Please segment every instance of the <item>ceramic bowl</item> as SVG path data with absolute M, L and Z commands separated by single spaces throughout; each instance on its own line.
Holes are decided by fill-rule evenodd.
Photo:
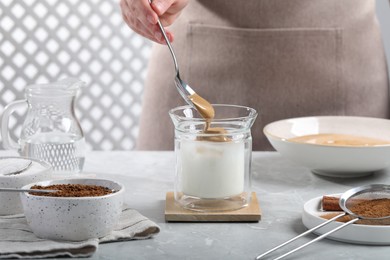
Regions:
M 47 163 L 43 161 L 35 159 L 20 157 L 0 157 L 0 160 L 6 160 L 11 162 L 7 164 L 8 167 L 12 167 L 12 163 L 21 160 L 28 160 L 33 163 L 24 171 L 18 174 L 12 175 L 8 175 L 0 173 L 0 188 L 19 188 L 30 183 L 35 182 L 51 179 L 52 177 L 52 167 Z M 0 215 L 10 215 L 23 213 L 23 209 L 19 194 L 15 192 L 0 192 Z
M 29 188 L 34 185 L 46 186 L 56 184 L 76 184 L 95 185 L 104 186 L 117 192 L 103 196 L 89 197 L 60 197 L 38 196 L 27 193 L 21 193 L 21 198 L 25 215 L 29 226 L 37 237 L 55 240 L 80 241 L 89 239 L 102 237 L 110 233 L 118 222 L 122 210 L 124 186 L 114 181 L 101 179 L 66 179 L 62 180 L 53 180 L 34 183 L 25 186 L 22 188 Z
M 317 117 L 308 117 L 294 118 L 277 121 L 266 125 L 264 129 L 264 133 L 274 148 L 283 156 L 295 162 L 300 165 L 307 167 L 313 172 L 322 175 L 337 177 L 354 177 L 367 175 L 390 166 L 390 120 L 384 119 L 364 117 L 338 116 L 321 116 Z M 318 134 L 336 134 L 371 138 L 381 140 L 389 144 L 371 145 L 361 145 L 353 146 L 340 144 L 334 145 L 307 143 L 292 141 L 291 138 Z

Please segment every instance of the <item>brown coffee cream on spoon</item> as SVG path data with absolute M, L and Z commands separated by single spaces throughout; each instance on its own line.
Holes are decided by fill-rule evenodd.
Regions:
M 203 132 L 207 134 L 213 134 L 213 136 L 201 136 L 197 137 L 197 140 L 200 140 L 216 142 L 230 142 L 231 138 L 224 136 L 227 132 L 224 128 L 220 127 L 211 127 L 211 121 L 215 116 L 215 111 L 212 105 L 206 100 L 197 94 L 195 93 L 187 97 L 190 99 L 201 116 L 206 119 L 206 123 Z

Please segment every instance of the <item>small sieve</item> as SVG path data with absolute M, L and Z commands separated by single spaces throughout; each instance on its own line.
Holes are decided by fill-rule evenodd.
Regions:
M 344 212 L 330 219 L 283 243 L 256 257 L 256 260 L 261 259 L 265 256 L 294 241 L 346 215 L 351 215 L 351 220 L 343 224 L 292 250 L 274 259 L 275 260 L 281 259 L 315 242 L 320 240 L 337 231 L 347 226 L 360 220 L 366 224 L 375 225 L 390 225 L 390 207 L 383 208 L 381 213 L 378 208 L 370 206 L 363 208 L 357 206 L 364 202 L 376 201 L 378 202 L 381 200 L 390 199 L 390 185 L 378 184 L 372 184 L 351 189 L 342 194 L 339 201 L 340 206 Z

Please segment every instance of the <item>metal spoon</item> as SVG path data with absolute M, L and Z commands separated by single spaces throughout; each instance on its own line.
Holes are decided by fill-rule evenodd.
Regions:
M 196 108 L 196 107 L 189 97 L 190 96 L 195 94 L 195 91 L 187 84 L 183 81 L 181 80 L 179 72 L 179 68 L 177 60 L 172 46 L 171 45 L 167 36 L 164 28 L 161 23 L 159 19 L 158 18 L 157 23 L 161 31 L 169 49 L 173 59 L 175 68 L 176 74 L 174 81 L 177 88 L 180 94 L 187 103 L 193 107 Z M 153 1 L 149 0 L 149 4 Z
M 28 192 L 45 193 L 53 193 L 59 191 L 57 190 L 49 190 L 33 189 L 25 189 L 9 188 L 0 188 L 0 192 Z
M 19 158 L 4 158 L 0 159 L 0 175 L 7 176 L 20 174 L 26 170 L 32 165 L 32 161 L 27 159 Z
M 171 53 L 174 63 L 176 74 L 174 80 L 175 85 L 178 90 L 180 94 L 187 103 L 192 106 L 195 107 L 194 103 L 188 98 L 196 92 L 186 83 L 180 78 L 180 76 L 178 64 L 173 48 L 169 42 L 164 29 L 159 20 L 158 24 L 164 36 L 164 38 L 167 43 L 169 49 Z

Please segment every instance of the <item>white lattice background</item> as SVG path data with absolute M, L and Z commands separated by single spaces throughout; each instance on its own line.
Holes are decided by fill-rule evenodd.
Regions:
M 141 110 L 141 100 L 143 89 L 143 82 L 146 71 L 146 65 L 152 44 L 134 33 L 123 23 L 119 8 L 119 1 L 95 0 L 82 1 L 76 0 L 0 0 L 0 111 L 2 112 L 5 105 L 14 100 L 23 99 L 25 86 L 34 83 L 44 83 L 56 81 L 65 77 L 76 77 L 86 82 L 87 86 L 78 96 L 76 110 L 90 148 L 100 150 L 133 149 L 138 130 L 138 120 Z M 12 119 L 10 125 L 13 138 L 19 135 L 23 118 L 24 111 L 18 111 Z

